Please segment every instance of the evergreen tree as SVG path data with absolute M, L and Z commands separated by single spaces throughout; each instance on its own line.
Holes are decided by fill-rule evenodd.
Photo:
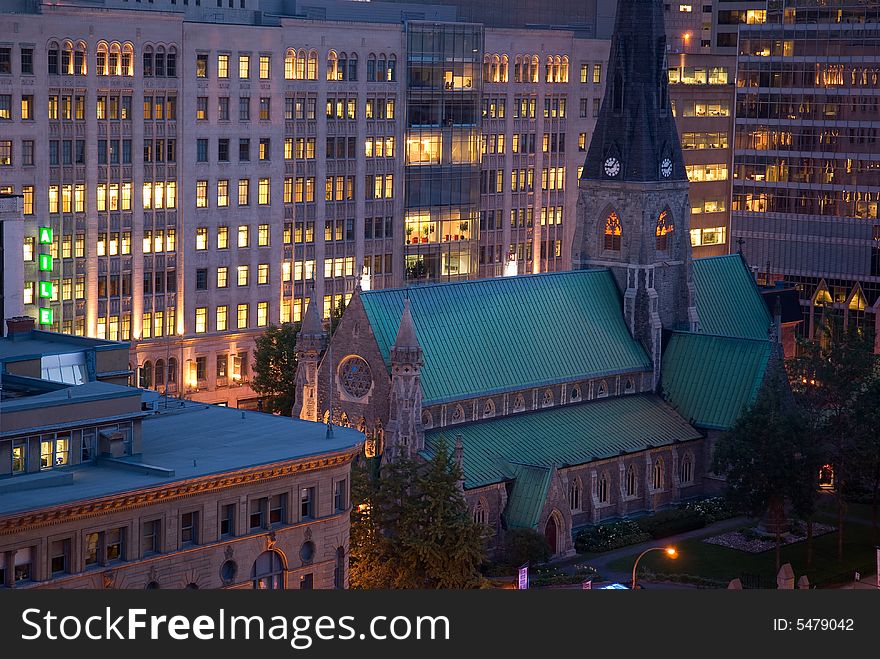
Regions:
M 410 589 L 448 588 L 452 589 L 479 588 L 483 581 L 478 569 L 484 558 L 485 528 L 471 520 L 463 495 L 458 488 L 460 470 L 451 458 L 442 440 L 433 458 L 428 463 L 405 459 L 381 467 L 380 477 L 372 478 L 367 467 L 359 468 L 352 482 L 353 499 L 356 503 L 352 518 L 350 559 L 351 563 L 350 581 L 353 588 Z
M 878 509 L 880 502 L 880 375 L 875 373 L 865 388 L 857 397 L 853 406 L 853 432 L 856 450 L 857 475 L 860 485 L 870 493 L 871 500 L 872 522 L 871 545 L 877 545 Z
M 300 323 L 286 323 L 280 326 L 271 325 L 255 340 L 254 365 L 254 377 L 251 383 L 252 389 L 262 397 L 263 411 L 287 416 L 291 415 L 296 396 L 295 378 L 297 365 L 296 350 L 296 338 L 300 328 Z
M 726 497 L 735 508 L 757 516 L 768 513 L 776 528 L 776 568 L 780 568 L 780 552 L 781 544 L 780 527 L 785 518 L 785 505 L 790 502 L 798 511 L 809 511 L 809 498 L 815 491 L 815 453 L 804 430 L 803 416 L 793 402 L 783 369 L 771 366 L 754 405 L 742 414 L 731 430 L 720 439 L 715 447 L 714 470 L 726 478 Z
M 877 373 L 877 358 L 873 353 L 873 339 L 870 333 L 859 329 L 846 329 L 836 322 L 823 318 L 815 340 L 799 342 L 798 350 L 799 356 L 789 362 L 792 388 L 800 407 L 806 414 L 807 430 L 833 466 L 835 490 L 837 497 L 838 559 L 843 559 L 843 522 L 845 511 L 845 498 L 850 479 L 859 469 L 858 461 L 853 459 L 856 454 L 855 403 Z

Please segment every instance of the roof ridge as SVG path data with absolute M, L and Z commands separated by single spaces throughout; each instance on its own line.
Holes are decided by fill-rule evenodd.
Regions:
M 672 330 L 670 334 L 683 335 L 689 335 L 703 337 L 726 339 L 741 341 L 746 341 L 760 343 L 771 343 L 770 337 L 764 338 L 746 337 L 720 334 L 708 332 L 693 332 L 685 330 Z

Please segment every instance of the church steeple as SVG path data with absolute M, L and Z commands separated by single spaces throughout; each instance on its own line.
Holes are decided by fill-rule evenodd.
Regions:
M 579 184 L 578 219 L 573 242 L 572 267 L 610 269 L 623 296 L 623 313 L 631 334 L 643 345 L 653 364 L 653 384 L 659 383 L 663 330 L 698 330 L 691 262 L 689 183 L 668 95 L 665 31 L 662 0 L 619 0 L 614 33 L 612 37 L 605 96 Z
M 687 180 L 678 136 L 668 97 L 666 43 L 662 0 L 619 0 L 610 51 L 604 98 L 585 162 L 582 178 L 590 180 L 646 181 Z
M 318 380 L 319 364 L 327 345 L 328 339 L 327 334 L 324 330 L 318 311 L 317 297 L 312 290 L 312 294 L 302 321 L 301 329 L 297 335 L 295 349 L 297 360 L 297 367 L 295 376 L 296 386 L 296 397 L 292 412 L 292 416 L 311 421 L 317 421 L 319 417 L 318 402 Z
M 389 420 L 386 436 L 386 449 L 382 459 L 393 461 L 401 457 L 412 457 L 424 448 L 424 429 L 421 418 L 422 408 L 422 395 L 420 381 L 420 373 L 424 363 L 422 350 L 419 344 L 410 306 L 410 301 L 407 296 L 404 301 L 404 307 L 395 342 L 390 351 L 391 373 L 391 390 L 389 404 Z

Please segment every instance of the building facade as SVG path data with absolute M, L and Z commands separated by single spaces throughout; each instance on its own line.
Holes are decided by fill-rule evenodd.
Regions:
M 120 0 L 100 9 L 71 0 L 0 14 L 5 39 L 0 44 L 0 191 L 21 194 L 30 232 L 25 237 L 25 311 L 35 317 L 39 307 L 52 308 L 52 328 L 64 333 L 131 341 L 134 384 L 206 402 L 253 408 L 257 399 L 248 385 L 254 340 L 267 324 L 299 320 L 309 300 L 315 299 L 325 318 L 350 296 L 366 272 L 372 288 L 430 281 L 567 269 L 576 179 L 603 90 L 607 42 L 580 38 L 574 31 L 492 29 L 476 24 L 380 20 L 363 10 L 345 21 L 287 16 L 277 3 L 246 3 L 234 9 L 165 2 L 137 6 Z M 436 195 L 432 181 L 457 189 L 457 199 Z M 54 241 L 42 247 L 36 239 L 40 227 L 52 228 Z M 467 58 L 456 35 L 469 33 Z M 52 257 L 49 271 L 38 268 L 43 253 Z
M 0 588 L 272 588 L 347 588 L 351 460 L 362 451 L 362 436 L 352 429 L 336 428 L 329 436 L 325 425 L 171 399 L 120 384 L 128 375 L 107 371 L 114 361 L 128 361 L 126 345 L 17 329 L 0 342 L 2 381 L 0 444 Z M 59 359 L 86 351 L 92 368 L 80 369 Z M 59 365 L 48 369 L 45 360 L 58 357 Z M 54 343 L 55 352 L 39 353 Z
M 732 230 L 733 240 L 756 270 L 760 281 L 771 284 L 780 279 L 799 288 L 803 313 L 802 332 L 811 337 L 826 310 L 838 315 L 849 325 L 877 326 L 880 297 L 880 219 L 877 212 L 880 195 L 880 161 L 877 156 L 878 122 L 878 54 L 880 50 L 880 15 L 876 6 L 844 1 L 830 6 L 812 1 L 767 2 L 766 23 L 746 24 L 739 32 Z
M 21 197 L 9 194 L 0 194 L 0 321 L 8 317 L 18 317 L 24 313 L 23 300 L 23 264 L 18 251 L 19 243 L 24 243 L 23 201 Z

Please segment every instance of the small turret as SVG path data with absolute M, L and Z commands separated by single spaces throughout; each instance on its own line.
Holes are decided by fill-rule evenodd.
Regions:
M 404 302 L 404 307 L 395 342 L 390 350 L 391 372 L 391 393 L 389 407 L 389 423 L 386 432 L 386 450 L 383 457 L 389 461 L 414 455 L 424 448 L 424 430 L 421 419 L 422 407 L 422 396 L 420 380 L 420 374 L 423 363 L 423 352 L 419 344 L 408 296 Z
M 327 346 L 327 334 L 324 330 L 317 308 L 314 295 L 312 295 L 304 316 L 301 329 L 297 336 L 296 345 L 297 366 L 296 379 L 297 396 L 292 411 L 293 416 L 306 420 L 319 421 L 318 404 L 318 368 L 320 361 Z

